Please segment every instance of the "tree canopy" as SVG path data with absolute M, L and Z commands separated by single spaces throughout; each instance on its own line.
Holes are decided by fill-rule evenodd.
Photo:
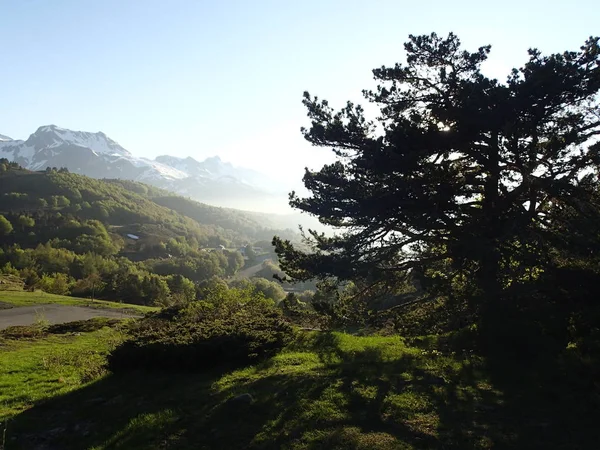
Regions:
M 0 234 L 4 236 L 8 235 L 9 234 L 13 231 L 13 227 L 10 221 L 6 219 L 3 215 L 0 215 Z
M 598 94 L 600 87 L 600 59 L 599 38 L 589 38 L 579 50 L 544 56 L 536 49 L 529 49 L 529 60 L 519 69 L 513 69 L 504 82 L 484 76 L 480 68 L 492 49 L 486 45 L 472 52 L 463 49 L 457 35 L 442 37 L 435 34 L 411 37 L 405 45 L 406 63 L 372 70 L 378 88 L 363 91 L 364 97 L 379 108 L 380 116 L 370 121 L 362 107 L 349 102 L 337 112 L 326 102 L 305 92 L 303 101 L 312 124 L 301 131 L 312 145 L 333 149 L 337 160 L 317 171 L 306 170 L 303 181 L 310 194 L 304 199 L 292 192 L 290 205 L 318 217 L 321 222 L 337 228 L 333 238 L 309 230 L 307 237 L 314 251 L 301 252 L 288 241 L 275 237 L 273 241 L 283 269 L 292 279 L 305 280 L 311 278 L 366 281 L 368 285 L 384 284 L 415 269 L 421 271 L 444 263 L 444 279 L 467 272 L 477 280 L 477 286 L 493 296 L 526 268 L 529 273 L 543 267 L 550 245 L 548 236 L 563 216 L 554 213 L 560 205 L 579 211 L 591 207 L 591 197 L 597 178 L 600 125 Z

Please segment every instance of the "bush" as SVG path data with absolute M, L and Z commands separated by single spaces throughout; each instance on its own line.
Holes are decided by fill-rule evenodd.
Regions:
M 66 274 L 62 273 L 54 273 L 50 275 L 43 275 L 39 283 L 42 290 L 49 293 L 61 295 L 66 295 L 70 293 L 71 279 Z
M 231 287 L 244 289 L 247 288 L 251 288 L 256 292 L 263 295 L 268 299 L 278 302 L 284 299 L 286 295 L 285 291 L 278 282 L 272 281 L 262 278 L 252 278 L 250 279 L 233 280 L 230 284 Z
M 109 358 L 110 369 L 114 371 L 129 369 L 192 370 L 206 370 L 222 365 L 236 367 L 272 355 L 283 347 L 291 338 L 293 330 L 274 303 L 249 290 L 228 289 L 221 286 L 207 295 L 206 300 L 194 302 L 188 305 L 172 307 L 137 321 L 130 328 L 131 337 L 112 352 Z

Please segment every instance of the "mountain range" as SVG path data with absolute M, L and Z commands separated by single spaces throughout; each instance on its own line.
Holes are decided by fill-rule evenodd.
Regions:
M 241 209 L 271 212 L 278 206 L 285 209 L 287 189 L 263 174 L 250 169 L 235 167 L 231 164 L 223 161 L 217 156 L 198 161 L 191 157 L 183 158 L 165 155 L 157 157 L 153 160 L 135 156 L 101 131 L 96 133 L 80 131 L 74 131 L 52 125 L 40 126 L 27 140 L 15 140 L 0 134 L 0 157 L 13 161 L 30 170 L 43 170 L 47 167 L 65 167 L 71 172 L 97 178 L 116 178 L 144 182 L 208 204 Z

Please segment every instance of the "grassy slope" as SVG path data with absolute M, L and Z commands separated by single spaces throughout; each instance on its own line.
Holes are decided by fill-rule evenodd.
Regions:
M 52 294 L 39 291 L 34 292 L 18 291 L 0 291 L 0 302 L 10 304 L 16 306 L 34 306 L 40 304 L 59 304 L 73 306 L 83 306 L 99 308 L 104 308 L 124 310 L 130 310 L 143 313 L 160 310 L 159 308 L 146 306 L 113 302 L 101 300 L 94 300 L 72 297 Z
M 25 397 L 17 389 L 3 396 L 2 403 L 10 405 L 5 414 L 27 409 L 8 422 L 7 449 L 32 448 L 44 444 L 49 448 L 74 449 L 160 449 L 319 448 L 369 449 L 454 448 L 594 448 L 598 434 L 594 416 L 585 406 L 594 403 L 577 398 L 577 386 L 570 388 L 573 392 L 562 392 L 564 385 L 554 379 L 550 389 L 530 372 L 519 373 L 518 379 L 511 378 L 512 368 L 491 372 L 483 359 L 439 344 L 438 339 L 422 340 L 419 348 L 408 346 L 400 337 L 358 337 L 340 333 L 303 333 L 296 342 L 280 354 L 256 366 L 228 372 L 200 374 L 136 373 L 124 375 L 106 375 L 89 384 L 81 374 L 86 368 L 70 361 L 80 361 L 73 353 L 89 351 L 88 343 L 93 341 L 108 342 L 115 337 L 104 329 L 93 334 L 67 338 L 46 338 L 32 342 L 6 345 L 0 349 L 3 372 L 14 363 L 21 368 L 8 379 L 11 386 L 19 386 L 29 380 L 36 380 Z M 71 357 L 49 371 L 44 362 L 48 351 L 54 352 L 59 341 Z M 249 393 L 255 398 L 251 404 L 230 400 L 241 393 Z M 61 377 L 78 381 L 66 388 L 57 380 Z M 53 399 L 39 403 L 32 401 L 49 397 Z M 104 343 L 99 354 L 109 348 Z
M 121 340 L 121 333 L 107 326 L 95 332 L 83 334 L 79 336 L 69 335 L 53 335 L 36 340 L 16 340 L 3 338 L 4 333 L 0 332 L 0 408 L 0 421 L 31 407 L 41 400 L 64 394 L 80 387 L 106 373 L 104 366 L 106 352 Z

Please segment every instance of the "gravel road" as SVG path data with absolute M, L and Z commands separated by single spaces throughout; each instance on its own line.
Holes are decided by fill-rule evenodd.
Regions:
M 142 317 L 139 315 L 115 310 L 53 304 L 44 304 L 40 305 L 23 307 L 16 307 L 8 309 L 0 309 L 0 330 L 10 326 L 21 325 L 29 325 L 35 323 L 38 318 L 42 318 L 46 320 L 51 324 L 65 323 L 80 320 L 85 320 L 97 317 L 117 318 L 138 317 Z

